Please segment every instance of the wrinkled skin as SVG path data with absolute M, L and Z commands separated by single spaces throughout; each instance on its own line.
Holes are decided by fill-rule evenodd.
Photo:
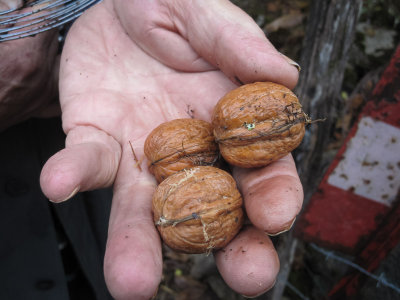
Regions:
M 53 116 L 60 113 L 57 94 L 58 71 L 59 61 L 57 54 L 58 50 L 58 31 L 55 29 L 35 36 L 12 41 L 2 42 L 0 44 L 0 131 L 31 117 Z M 15 0 L 0 1 L 0 10 L 6 10 L 18 7 L 22 4 Z M 24 9 L 23 13 L 30 9 Z
M 189 117 L 189 113 L 200 119 L 210 121 L 212 108 L 221 96 L 237 86 L 234 82 L 274 81 L 293 88 L 298 80 L 298 71 L 275 50 L 252 19 L 228 1 L 178 0 L 174 1 L 122 0 L 105 0 L 85 13 L 70 30 L 61 59 L 60 82 L 60 98 L 64 131 L 67 133 L 66 148 L 53 156 L 42 170 L 41 185 L 45 194 L 54 202 L 64 201 L 77 192 L 113 185 L 114 190 L 104 270 L 108 288 L 115 299 L 147 299 L 153 296 L 161 279 L 162 271 L 161 241 L 152 220 L 151 201 L 156 182 L 147 169 L 143 151 L 144 141 L 151 130 L 161 123 L 172 119 Z M 245 229 L 223 250 L 215 253 L 217 266 L 227 283 L 239 293 L 249 296 L 261 294 L 273 286 L 279 267 L 277 255 L 266 233 L 275 233 L 288 229 L 301 208 L 303 193 L 293 160 L 290 155 L 264 168 L 247 170 L 234 168 L 233 173 L 243 194 L 249 219 L 254 225 Z M 142 169 L 136 166 L 129 144 L 130 140 Z

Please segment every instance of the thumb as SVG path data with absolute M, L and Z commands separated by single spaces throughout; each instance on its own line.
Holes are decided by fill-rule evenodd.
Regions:
M 102 131 L 90 126 L 78 126 L 68 132 L 66 143 L 66 148 L 57 153 L 47 161 L 42 170 L 40 178 L 40 182 L 42 190 L 49 199 L 54 202 L 61 202 L 67 200 L 73 196 L 79 191 L 86 191 L 109 186 L 114 182 L 120 161 L 121 151 L 119 143 L 110 136 Z

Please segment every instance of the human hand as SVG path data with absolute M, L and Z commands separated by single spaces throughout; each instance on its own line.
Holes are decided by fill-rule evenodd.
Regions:
M 298 78 L 297 69 L 275 50 L 252 19 L 228 1 L 144 1 L 104 0 L 79 18 L 69 32 L 61 59 L 60 82 L 60 97 L 64 130 L 67 134 L 66 147 L 47 162 L 41 173 L 41 186 L 48 198 L 57 203 L 68 199 L 77 192 L 113 185 L 114 189 L 105 262 L 105 277 L 110 292 L 117 299 L 148 299 L 154 294 L 161 279 L 162 269 L 162 258 L 160 238 L 154 224 L 151 211 L 151 198 L 157 183 L 145 166 L 143 148 L 144 142 L 150 131 L 162 122 L 191 115 L 199 119 L 210 121 L 212 109 L 220 97 L 235 87 L 237 82 L 274 81 L 293 88 Z M 233 174 L 244 197 L 247 214 L 253 225 L 245 228 L 225 249 L 215 253 L 216 263 L 226 282 L 237 292 L 249 296 L 255 296 L 272 287 L 279 268 L 277 255 L 266 233 L 275 233 L 288 229 L 301 207 L 303 193 L 293 160 L 288 156 L 264 168 L 248 169 L 233 168 Z M 133 159 L 129 141 L 143 166 L 139 170 Z
M 0 132 L 10 126 L 34 116 L 40 116 L 53 115 L 59 113 L 58 104 L 58 65 L 59 61 L 57 57 L 58 47 L 58 31 L 55 29 L 34 36 L 0 43 Z M 20 3 L 16 0 L 0 2 L 0 10 L 7 10 L 11 8 L 19 7 Z M 20 11 L 22 13 L 34 8 L 28 8 Z M 0 29 L 5 29 L 4 25 L 0 25 Z

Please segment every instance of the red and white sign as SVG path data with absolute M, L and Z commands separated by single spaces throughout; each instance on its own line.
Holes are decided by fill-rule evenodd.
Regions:
M 372 98 L 365 106 L 357 122 L 350 132 L 345 143 L 339 151 L 305 210 L 296 225 L 296 234 L 302 238 L 330 248 L 354 254 L 363 249 L 367 240 L 373 235 L 384 218 L 391 210 L 400 188 L 400 46 L 396 52 L 373 92 Z
M 393 203 L 400 187 L 400 128 L 393 126 L 381 121 L 374 119 L 369 116 L 364 116 L 359 120 L 357 131 L 355 135 L 348 143 L 342 159 L 328 177 L 327 183 L 338 188 L 350 191 L 359 196 L 382 204 L 390 207 Z
M 399 46 L 374 90 L 371 100 L 366 104 L 357 121 L 326 173 L 317 190 L 311 198 L 309 203 L 300 217 L 295 228 L 296 235 L 304 240 L 315 243 L 323 247 L 352 254 L 356 257 L 356 262 L 370 272 L 376 269 L 385 257 L 400 241 L 400 94 L 400 46 Z M 344 299 L 351 295 L 355 295 L 361 283 L 362 274 L 356 273 L 345 277 L 330 293 L 330 299 Z

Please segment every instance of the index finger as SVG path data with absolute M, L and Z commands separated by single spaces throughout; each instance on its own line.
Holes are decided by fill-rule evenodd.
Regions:
M 151 209 L 151 199 L 156 186 L 155 181 L 147 171 L 134 165 L 130 146 L 125 142 L 118 174 L 114 186 L 114 193 L 110 217 L 108 237 L 105 258 L 104 269 L 106 281 L 108 288 L 115 299 L 150 299 L 154 294 L 161 280 L 162 270 L 162 263 L 161 242 L 157 231 L 154 225 Z

